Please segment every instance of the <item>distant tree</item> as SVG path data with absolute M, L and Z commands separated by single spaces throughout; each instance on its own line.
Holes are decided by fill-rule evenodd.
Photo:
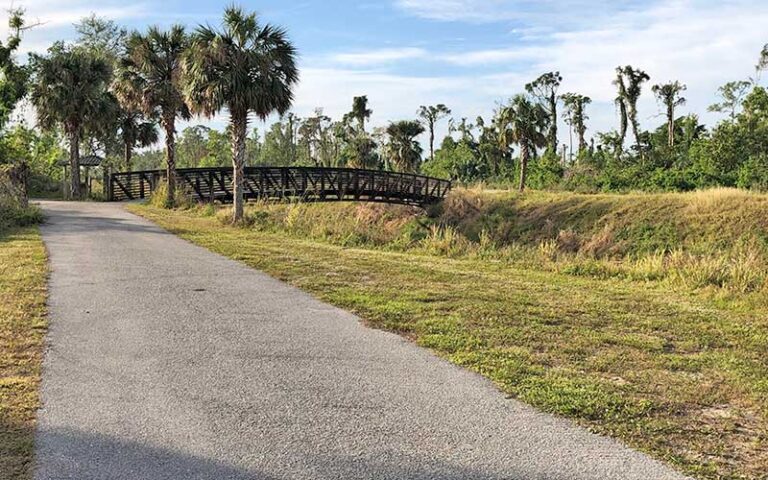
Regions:
M 649 75 L 643 71 L 630 66 L 626 66 L 621 70 L 626 80 L 626 101 L 628 112 L 628 116 L 638 148 L 640 148 L 641 139 L 640 134 L 640 129 L 638 116 L 637 103 L 642 92 L 642 84 L 650 79 Z
M 17 104 L 27 93 L 29 74 L 29 69 L 19 64 L 14 57 L 20 45 L 23 32 L 30 27 L 25 24 L 23 9 L 10 9 L 8 22 L 9 34 L 5 42 L 0 42 L 0 130 L 4 127 Z
M 618 92 L 614 102 L 619 111 L 619 115 L 620 125 L 618 135 L 614 140 L 613 144 L 616 155 L 620 156 L 623 150 L 624 145 L 628 128 L 628 95 L 625 81 L 623 75 L 623 69 L 620 67 L 616 67 L 616 79 L 612 82 L 617 88 Z
M 353 98 L 353 103 L 352 110 L 349 114 L 350 117 L 357 120 L 360 131 L 365 131 L 365 121 L 371 116 L 373 112 L 368 107 L 368 100 L 367 96 L 357 96 Z
M 574 127 L 578 135 L 579 155 L 583 154 L 586 150 L 588 146 L 585 138 L 586 128 L 585 121 L 589 118 L 585 111 L 585 106 L 591 103 L 591 99 L 583 95 L 572 93 L 566 93 L 561 96 L 567 113 L 567 122 Z
M 131 162 L 134 148 L 143 148 L 151 146 L 158 141 L 159 137 L 156 123 L 151 121 L 146 121 L 142 115 L 137 112 L 131 112 L 121 109 L 118 117 L 120 135 L 123 145 L 123 159 L 126 170 L 130 172 L 132 168 Z
M 143 35 L 135 31 L 127 38 L 125 54 L 120 60 L 114 87 L 114 91 L 122 106 L 128 111 L 135 110 L 140 111 L 147 117 L 157 117 L 165 132 L 166 167 L 167 171 L 167 188 L 166 207 L 174 206 L 176 185 L 175 128 L 177 118 L 190 119 L 190 111 L 183 97 L 181 80 L 182 76 L 181 61 L 188 44 L 188 38 L 182 26 L 176 25 L 166 31 L 162 31 L 156 27 L 152 27 Z
M 675 141 L 675 109 L 680 106 L 684 105 L 686 101 L 680 94 L 687 89 L 687 86 L 676 81 L 663 84 L 653 85 L 652 90 L 659 102 L 663 104 L 666 110 L 668 137 L 668 146 L 673 148 Z
M 542 75 L 532 82 L 525 86 L 526 91 L 543 103 L 546 112 L 549 117 L 548 146 L 552 152 L 556 152 L 558 143 L 557 132 L 557 124 L 558 118 L 557 114 L 558 94 L 558 90 L 562 81 L 562 77 L 559 72 L 549 72 Z
M 79 145 L 84 129 L 97 127 L 95 124 L 109 108 L 109 97 L 105 95 L 111 76 L 110 64 L 104 58 L 84 51 L 70 48 L 58 43 L 51 47 L 46 56 L 32 55 L 30 61 L 34 73 L 34 77 L 30 99 L 37 112 L 39 125 L 47 129 L 62 127 L 69 142 L 69 156 L 71 175 L 70 195 L 74 198 L 81 198 L 79 170 Z
M 445 104 L 438 104 L 433 106 L 420 106 L 417 114 L 423 119 L 427 126 L 429 133 L 430 160 L 434 160 L 435 124 L 441 119 L 450 115 L 451 111 Z
M 330 128 L 331 121 L 330 117 L 324 115 L 322 108 L 317 108 L 312 116 L 308 117 L 302 121 L 299 127 L 298 132 L 300 138 L 299 143 L 304 147 L 307 160 L 312 164 L 318 166 L 322 165 L 321 155 L 322 145 L 326 130 Z
M 177 144 L 177 165 L 184 167 L 191 167 L 195 168 L 200 166 L 203 160 L 208 154 L 206 143 L 211 128 L 203 125 L 195 125 L 184 128 L 179 137 Z
M 451 118 L 449 121 L 449 127 L 448 129 L 450 134 L 457 132 L 460 134 L 460 140 L 467 142 L 475 142 L 473 131 L 476 126 L 469 122 L 466 117 L 462 117 L 460 121 L 457 122 L 455 119 Z
M 416 121 L 405 120 L 391 123 L 386 129 L 386 133 L 389 139 L 387 146 L 387 151 L 391 161 L 399 171 L 408 172 L 414 172 L 418 171 L 421 158 L 422 149 L 419 143 L 414 139 L 426 131 L 420 122 Z
M 759 72 L 758 73 L 767 69 L 768 69 L 768 44 L 765 44 L 761 51 L 759 59 L 755 69 Z
M 731 119 L 735 119 L 739 109 L 745 97 L 753 84 L 748 81 L 731 81 L 718 88 L 718 95 L 723 101 L 713 104 L 708 107 L 709 112 L 727 113 Z
M 550 117 L 541 105 L 532 101 L 525 95 L 516 95 L 509 103 L 501 108 L 498 114 L 497 122 L 500 133 L 500 143 L 505 149 L 514 144 L 518 144 L 520 148 L 520 169 L 519 188 L 521 192 L 525 189 L 528 164 L 531 153 L 537 148 L 546 146 L 548 140 L 545 133 L 549 125 Z
M 75 42 L 77 46 L 104 56 L 111 60 L 118 61 L 119 57 L 123 54 L 126 40 L 128 36 L 128 31 L 112 20 L 92 14 L 83 18 L 77 23 L 74 26 L 78 36 Z
M 255 13 L 246 13 L 239 7 L 227 7 L 225 11 L 221 28 L 217 29 L 207 26 L 200 26 L 194 35 L 192 45 L 184 63 L 184 71 L 187 77 L 185 93 L 193 111 L 211 117 L 225 107 L 230 114 L 234 174 L 233 183 L 234 197 L 233 222 L 239 222 L 243 219 L 244 197 L 244 173 L 248 116 L 252 112 L 262 120 L 273 112 L 286 113 L 292 104 L 294 94 L 293 90 L 298 81 L 296 50 L 283 29 L 269 24 L 260 25 Z

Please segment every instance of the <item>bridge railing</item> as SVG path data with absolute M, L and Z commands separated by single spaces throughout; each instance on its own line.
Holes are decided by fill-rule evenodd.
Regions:
M 245 167 L 244 193 L 245 199 L 298 199 L 304 201 L 364 201 L 424 205 L 441 200 L 451 188 L 451 181 L 416 174 L 362 169 L 314 167 Z M 233 169 L 228 167 L 177 169 L 177 185 L 197 201 L 232 201 L 232 180 Z M 164 179 L 166 174 L 164 170 L 145 171 L 113 173 L 110 177 L 109 200 L 117 201 L 147 198 Z

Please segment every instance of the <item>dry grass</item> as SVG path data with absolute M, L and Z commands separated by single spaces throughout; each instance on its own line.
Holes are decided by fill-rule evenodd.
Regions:
M 0 479 L 30 479 L 33 456 L 33 441 L 35 414 L 39 404 L 38 387 L 40 379 L 43 340 L 46 329 L 46 298 L 47 256 L 39 233 L 36 227 L 25 227 L 0 232 Z

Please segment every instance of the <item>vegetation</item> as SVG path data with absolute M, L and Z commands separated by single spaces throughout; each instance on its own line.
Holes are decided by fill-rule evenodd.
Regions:
M 21 228 L 0 229 L 0 477 L 12 479 L 31 478 L 34 452 L 34 422 L 39 403 L 38 387 L 40 379 L 43 341 L 46 329 L 46 289 L 47 271 L 45 250 L 36 226 Z
M 768 196 L 729 190 L 676 194 L 590 195 L 532 192 L 521 195 L 504 191 L 455 191 L 447 201 L 427 215 L 409 207 L 349 204 L 258 204 L 245 210 L 249 229 L 221 226 L 229 211 L 208 205 L 175 212 L 139 205 L 130 208 L 187 239 L 272 274 L 341 307 L 355 311 L 372 326 L 397 332 L 455 363 L 487 376 L 507 393 L 544 410 L 573 418 L 598 432 L 614 436 L 700 478 L 758 478 L 768 467 L 768 405 L 766 401 L 766 338 L 768 258 L 765 211 Z

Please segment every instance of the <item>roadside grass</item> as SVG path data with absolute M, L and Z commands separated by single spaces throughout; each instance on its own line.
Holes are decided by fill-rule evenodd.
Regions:
M 33 226 L 7 228 L 0 230 L 0 479 L 22 479 L 31 478 L 34 452 L 34 427 L 36 411 L 39 405 L 38 389 L 40 380 L 43 342 L 47 326 L 46 306 L 47 257 L 38 228 Z
M 174 211 L 135 204 L 127 207 L 190 241 L 264 271 L 340 307 L 356 312 L 371 326 L 396 332 L 456 363 L 490 378 L 503 391 L 543 410 L 569 417 L 597 432 L 613 436 L 700 478 L 763 479 L 768 468 L 768 310 L 761 307 L 744 308 L 698 289 L 672 288 L 660 277 L 585 274 L 569 271 L 577 257 L 563 257 L 562 249 L 544 241 L 532 247 L 479 238 L 473 241 L 456 226 L 450 234 L 440 225 L 427 225 L 402 246 L 403 233 L 424 219 L 405 209 L 360 210 L 378 218 L 356 219 L 350 227 L 350 212 L 335 206 L 259 206 L 249 209 L 251 228 L 228 226 L 216 217 L 224 214 L 213 207 Z M 539 253 L 535 261 L 529 258 L 535 250 Z

